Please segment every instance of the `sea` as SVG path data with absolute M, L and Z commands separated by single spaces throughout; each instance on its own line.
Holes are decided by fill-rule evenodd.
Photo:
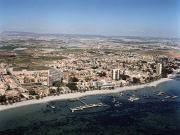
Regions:
M 44 103 L 20 107 L 2 111 L 0 113 L 0 135 L 180 135 L 180 80 L 169 80 L 171 81 L 164 82 L 160 84 L 155 87 L 151 86 L 140 89 L 110 94 L 89 96 L 83 97 L 78 99 L 68 100 L 55 101 Z M 104 105 L 90 108 L 86 108 L 72 112 L 71 108 L 93 104 L 97 104 L 100 103 Z

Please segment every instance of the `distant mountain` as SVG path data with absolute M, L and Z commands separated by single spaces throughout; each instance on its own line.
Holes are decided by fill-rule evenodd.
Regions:
M 11 36 L 33 36 L 38 35 L 40 34 L 29 32 L 25 32 L 11 31 L 4 31 L 0 34 L 2 35 Z
M 96 35 L 90 35 L 74 34 L 57 34 L 41 33 L 27 32 L 11 31 L 5 31 L 1 33 L 1 36 L 5 37 L 18 38 L 22 37 L 23 39 L 23 37 L 26 38 L 38 38 L 42 37 L 41 38 L 43 37 L 60 38 L 64 37 L 69 38 L 95 38 L 99 37 L 102 38 L 106 38 L 106 36 Z
M 126 44 L 133 43 L 140 43 L 138 44 L 144 43 L 146 44 L 151 43 L 168 42 L 180 42 L 180 39 L 176 38 L 166 38 L 150 37 L 146 37 L 128 36 L 108 36 L 96 35 L 92 35 L 74 34 L 58 34 L 40 33 L 28 32 L 10 31 L 5 31 L 1 33 L 0 36 L 1 39 L 9 39 L 7 40 L 14 39 L 21 39 L 25 40 L 28 39 L 43 40 L 47 40 L 58 39 L 56 40 L 63 39 L 72 39 L 76 40 L 81 39 L 101 39 L 106 40 L 111 42 L 122 43 L 128 43 Z

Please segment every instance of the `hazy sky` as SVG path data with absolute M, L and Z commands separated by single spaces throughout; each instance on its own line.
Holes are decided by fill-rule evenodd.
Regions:
M 180 37 L 180 4 L 179 0 L 0 0 L 0 31 L 24 31 L 44 33 L 52 33 L 89 34 L 112 35 L 121 36 L 125 35 L 134 36 L 147 36 L 170 37 Z

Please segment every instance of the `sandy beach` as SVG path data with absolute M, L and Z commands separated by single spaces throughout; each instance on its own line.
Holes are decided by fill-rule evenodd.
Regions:
M 169 81 L 171 79 L 165 78 L 146 84 L 139 85 L 133 86 L 128 86 L 115 88 L 114 90 L 100 90 L 88 91 L 81 93 L 82 92 L 72 93 L 64 94 L 56 96 L 51 96 L 45 97 L 42 99 L 36 100 L 38 99 L 29 100 L 16 103 L 12 104 L 4 105 L 0 105 L 0 111 L 2 111 L 13 108 L 29 105 L 35 104 L 44 103 L 51 101 L 58 100 L 63 100 L 67 99 L 80 98 L 80 97 L 93 95 L 104 94 L 116 93 L 128 90 L 133 90 L 140 89 L 142 88 L 155 86 L 155 87 L 159 84 L 163 82 Z

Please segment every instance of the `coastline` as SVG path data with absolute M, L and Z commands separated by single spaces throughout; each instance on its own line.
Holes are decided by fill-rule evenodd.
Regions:
M 160 79 L 156 81 L 145 84 L 138 85 L 132 86 L 118 87 L 113 90 L 99 90 L 87 91 L 82 93 L 80 92 L 64 94 L 55 96 L 51 96 L 45 97 L 42 99 L 38 99 L 40 100 L 35 99 L 24 101 L 19 102 L 11 104 L 5 105 L 0 105 L 0 112 L 6 110 L 19 107 L 30 105 L 44 103 L 57 100 L 65 100 L 69 99 L 78 98 L 86 96 L 96 95 L 107 94 L 116 93 L 128 90 L 134 90 L 143 88 L 148 87 L 152 87 L 152 86 L 156 87 L 159 84 L 163 82 L 165 82 L 170 80 L 172 79 L 167 78 L 163 78 L 161 79 Z

